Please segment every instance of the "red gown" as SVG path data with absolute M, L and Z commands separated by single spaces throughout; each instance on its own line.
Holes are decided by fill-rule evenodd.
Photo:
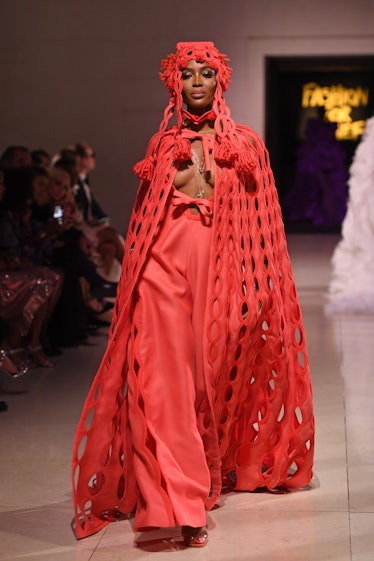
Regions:
M 73 455 L 73 485 L 77 538 L 88 536 L 123 514 L 135 512 L 135 528 L 182 525 L 201 526 L 205 524 L 204 509 L 211 509 L 219 496 L 223 482 L 231 481 L 234 489 L 251 491 L 257 488 L 303 487 L 311 480 L 314 448 L 314 425 L 310 372 L 301 314 L 291 268 L 277 194 L 266 149 L 257 133 L 238 124 L 235 133 L 243 150 L 252 157 L 252 169 L 240 165 L 240 155 L 232 165 L 217 167 L 213 200 L 195 200 L 201 212 L 192 216 L 189 206 L 191 199 L 175 190 L 173 182 L 177 168 L 173 151 L 175 140 L 173 129 L 154 135 L 149 145 L 146 158 L 138 169 L 142 178 L 126 238 L 124 259 L 108 346 L 85 403 L 77 431 Z M 182 128 L 182 138 L 202 140 L 206 159 L 217 150 L 216 142 Z

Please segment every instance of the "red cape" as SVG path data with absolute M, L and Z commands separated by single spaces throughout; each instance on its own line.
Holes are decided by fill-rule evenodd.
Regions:
M 214 436 L 215 445 L 207 448 L 208 463 L 211 467 L 212 493 L 206 505 L 210 510 L 219 495 L 223 481 L 235 480 L 235 489 L 249 491 L 263 487 L 271 489 L 281 486 L 296 488 L 304 486 L 311 480 L 314 448 L 314 424 L 310 373 L 301 313 L 292 273 L 277 194 L 266 148 L 258 134 L 246 127 L 237 124 L 235 136 L 242 149 L 215 173 L 214 212 L 204 347 L 209 366 L 209 396 L 216 423 L 208 429 Z M 146 158 L 136 169 L 142 178 L 133 210 L 126 239 L 124 260 L 107 350 L 85 403 L 77 431 L 73 455 L 73 484 L 76 520 L 76 536 L 80 538 L 92 534 L 123 513 L 130 513 L 136 505 L 137 491 L 132 464 L 131 435 L 128 424 L 126 379 L 134 374 L 135 365 L 128 363 L 126 349 L 131 330 L 133 296 L 150 248 L 161 227 L 164 211 L 169 202 L 178 158 L 189 158 L 176 143 L 173 128 L 163 133 L 158 133 L 150 140 Z M 183 128 L 182 140 L 200 136 Z M 140 414 L 138 431 L 146 433 L 145 421 Z M 149 465 L 157 477 L 157 462 L 150 456 Z M 215 140 L 211 146 L 217 161 L 220 148 Z

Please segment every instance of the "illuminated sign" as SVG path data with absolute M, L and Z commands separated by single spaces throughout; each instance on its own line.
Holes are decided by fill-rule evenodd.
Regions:
M 336 138 L 339 140 L 356 140 L 363 134 L 366 120 L 353 120 L 351 114 L 353 108 L 364 107 L 368 105 L 369 101 L 369 89 L 358 86 L 354 88 L 347 88 L 341 84 L 328 86 L 321 86 L 314 82 L 309 82 L 303 85 L 302 92 L 302 108 L 319 107 L 323 107 L 325 111 L 325 118 L 329 121 L 337 123 Z

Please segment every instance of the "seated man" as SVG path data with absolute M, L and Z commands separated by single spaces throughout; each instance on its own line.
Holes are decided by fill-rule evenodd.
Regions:
M 27 167 L 32 165 L 32 161 L 31 154 L 28 148 L 23 146 L 13 145 L 7 147 L 2 154 L 0 160 L 0 165 L 3 170 L 23 167 Z
M 78 142 L 68 147 L 77 155 L 78 175 L 77 187 L 75 191 L 75 195 L 76 203 L 83 213 L 84 218 L 86 222 L 92 225 L 99 223 L 109 222 L 109 219 L 107 215 L 103 210 L 93 195 L 88 183 L 88 174 L 96 167 L 95 157 L 95 153 L 88 143 L 84 142 Z

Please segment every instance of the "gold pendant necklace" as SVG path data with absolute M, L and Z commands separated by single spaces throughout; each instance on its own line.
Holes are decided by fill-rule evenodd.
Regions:
M 195 173 L 197 180 L 198 190 L 194 198 L 204 198 L 204 189 L 206 181 L 204 177 L 205 171 L 205 162 L 199 160 L 196 153 L 192 149 L 192 161 L 194 164 Z

